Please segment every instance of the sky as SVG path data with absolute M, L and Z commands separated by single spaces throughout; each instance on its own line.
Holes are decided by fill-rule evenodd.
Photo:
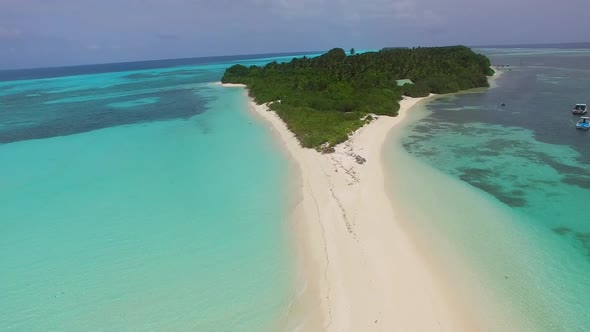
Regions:
M 590 19 L 590 0 L 308 0 L 0 0 L 0 69 L 9 69 L 206 56 L 328 50 L 334 47 L 365 49 L 377 49 L 390 46 L 477 45 L 534 43 L 575 42 L 590 41 L 587 30 Z

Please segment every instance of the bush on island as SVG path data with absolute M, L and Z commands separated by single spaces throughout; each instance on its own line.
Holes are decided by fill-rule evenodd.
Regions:
M 432 93 L 450 93 L 472 88 L 488 86 L 487 76 L 493 74 L 488 58 L 463 46 L 420 48 L 408 49 L 398 48 L 348 55 L 343 49 L 337 48 L 315 58 L 301 57 L 285 63 L 272 62 L 262 67 L 235 65 L 227 69 L 222 79 L 222 83 L 238 83 L 245 84 L 254 100 L 260 104 L 281 101 L 270 105 L 298 138 L 302 146 L 327 151 L 332 151 L 333 146 L 348 139 L 349 134 L 368 122 L 368 114 L 396 116 L 402 94 L 412 97 L 425 97 Z M 396 81 L 402 79 L 409 79 L 416 83 L 398 87 Z

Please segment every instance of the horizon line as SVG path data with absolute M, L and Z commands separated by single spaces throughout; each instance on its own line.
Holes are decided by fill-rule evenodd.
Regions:
M 222 58 L 237 57 L 252 56 L 275 55 L 283 55 L 288 56 L 288 55 L 321 53 L 326 51 L 311 50 L 309 51 L 297 51 L 277 52 L 261 53 L 241 54 L 219 55 L 213 55 L 189 57 L 168 58 L 137 60 L 131 60 L 97 63 L 91 63 L 68 65 L 43 66 L 39 67 L 26 67 L 7 69 L 0 69 L 0 72 L 32 70 L 67 68 L 88 66 L 111 65 L 133 63 L 149 62 L 164 61 L 187 60 L 210 58 Z
M 309 50 L 307 51 L 291 51 L 279 52 L 257 53 L 222 55 L 213 55 L 189 57 L 168 58 L 137 60 L 121 61 L 98 63 L 92 63 L 68 65 L 45 66 L 37 67 L 26 67 L 6 69 L 0 69 L 0 72 L 8 72 L 32 70 L 54 69 L 63 68 L 69 68 L 89 66 L 112 65 L 132 63 L 187 60 L 210 58 L 225 58 L 251 56 L 278 55 L 293 55 L 302 54 L 302 55 L 327 52 L 327 50 Z M 551 46 L 567 45 L 570 44 L 574 45 L 579 44 L 588 46 L 583 48 L 590 48 L 590 41 L 577 41 L 575 42 L 561 42 L 539 43 L 523 43 L 501 44 L 491 44 L 465 45 L 470 48 L 528 48 L 537 46 L 544 46 L 547 48 L 552 48 Z M 402 47 L 402 46 L 384 46 L 376 50 L 378 51 L 385 48 Z M 445 47 L 442 45 L 436 46 L 422 46 L 425 47 Z M 412 48 L 411 46 L 405 46 L 403 47 Z M 444 45 L 448 47 L 453 45 Z M 414 46 L 412 47 L 421 47 L 419 46 Z

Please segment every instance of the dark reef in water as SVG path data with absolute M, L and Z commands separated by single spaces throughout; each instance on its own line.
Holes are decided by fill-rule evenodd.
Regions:
M 565 226 L 562 226 L 551 229 L 557 234 L 563 236 L 568 236 L 573 235 L 573 238 L 579 241 L 580 244 L 588 257 L 590 258 L 590 232 L 576 232 L 570 228 Z
M 590 189 L 590 176 L 577 174 L 566 174 L 562 179 L 561 181 L 566 184 L 573 185 L 577 186 L 584 189 Z
M 590 259 L 590 233 L 576 233 L 576 237 L 582 244 L 585 248 L 587 252 L 587 255 Z
M 563 226 L 561 226 L 559 227 L 553 228 L 553 231 L 558 234 L 561 235 L 567 235 L 572 232 L 571 228 Z
M 472 168 L 461 168 L 457 170 L 461 172 L 459 176 L 460 179 L 492 195 L 502 202 L 512 207 L 522 207 L 526 206 L 527 202 L 525 198 L 525 192 L 519 189 L 509 190 L 503 186 L 494 184 L 492 179 L 497 178 L 497 173 L 491 170 Z
M 0 144 L 35 139 L 40 139 L 77 134 L 110 127 L 174 119 L 186 119 L 205 112 L 208 99 L 197 95 L 189 88 L 182 88 L 109 98 L 100 98 L 112 91 L 120 92 L 126 89 L 137 88 L 136 83 L 124 88 L 115 86 L 101 90 L 78 90 L 55 93 L 48 92 L 44 89 L 30 90 L 22 93 L 0 96 L 0 105 L 5 105 L 7 112 L 0 114 L 0 121 L 9 126 L 0 127 Z M 122 108 L 109 106 L 109 104 L 132 102 L 138 99 L 156 97 L 158 102 Z M 53 102 L 58 99 L 77 98 L 87 95 L 91 97 L 96 96 L 95 100 L 88 100 L 72 102 Z M 144 88 L 146 83 L 140 82 L 140 88 Z M 157 90 L 160 85 L 152 87 Z

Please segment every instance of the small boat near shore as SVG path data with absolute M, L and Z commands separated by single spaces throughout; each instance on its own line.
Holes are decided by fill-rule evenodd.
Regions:
M 572 110 L 572 113 L 578 115 L 586 114 L 588 109 L 586 104 L 576 104 Z
M 576 128 L 578 129 L 582 129 L 586 130 L 590 129 L 590 117 L 581 117 L 579 121 L 576 124 Z

